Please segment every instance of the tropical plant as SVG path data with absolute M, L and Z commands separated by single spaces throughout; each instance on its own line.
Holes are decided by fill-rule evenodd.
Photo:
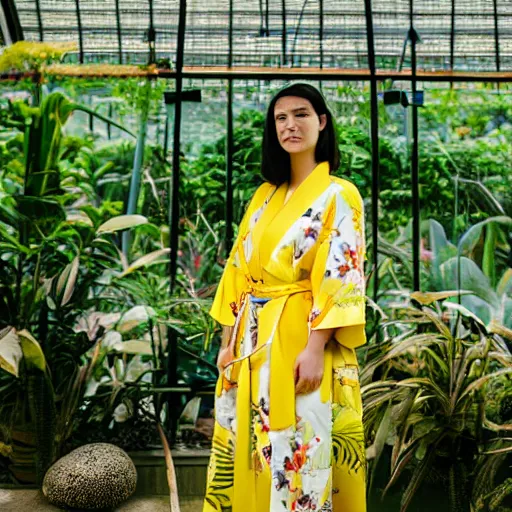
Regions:
M 42 67 L 51 62 L 61 59 L 63 55 L 68 52 L 76 49 L 76 43 L 53 43 L 29 41 L 19 41 L 4 49 L 0 57 L 0 72 L 19 71 L 41 71 Z
M 423 288 L 433 291 L 456 290 L 464 290 L 468 293 L 450 298 L 448 302 L 460 304 L 484 322 L 490 332 L 497 333 L 512 341 L 512 271 L 509 260 L 510 245 L 509 232 L 512 225 L 512 218 L 505 215 L 499 204 L 489 192 L 488 196 L 494 203 L 498 215 L 489 217 L 473 225 L 460 236 L 456 245 L 449 240 L 442 225 L 438 221 L 433 219 L 422 221 L 420 227 L 421 236 L 420 267 Z M 412 236 L 412 220 L 392 242 L 379 236 L 379 252 L 382 256 L 379 266 L 379 277 L 381 284 L 381 306 L 392 300 L 396 290 L 410 290 L 412 285 L 412 253 L 410 245 Z M 373 281 L 370 277 L 369 288 L 373 287 Z
M 471 502 L 476 503 L 482 496 L 471 496 L 471 489 L 479 483 L 484 490 L 488 487 L 481 482 L 487 467 L 502 461 L 505 455 L 512 452 L 511 440 L 499 435 L 512 428 L 512 424 L 498 425 L 488 419 L 487 412 L 489 397 L 485 390 L 500 377 L 507 378 L 508 388 L 512 390 L 512 356 L 506 344 L 500 336 L 487 332 L 485 325 L 463 307 L 444 301 L 458 292 L 417 293 L 403 294 L 402 304 L 393 308 L 393 317 L 382 324 L 385 339 L 373 350 L 378 354 L 367 363 L 361 375 L 366 435 L 371 444 L 370 453 L 373 460 L 373 475 L 387 444 L 392 445 L 390 475 L 384 493 L 396 485 L 404 485 L 400 510 L 405 511 L 414 504 L 414 497 L 433 474 L 441 475 L 441 482 L 446 482 L 450 512 L 468 510 Z M 418 308 L 412 307 L 411 301 L 422 305 Z
M 506 256 L 509 250 L 507 229 L 512 225 L 512 218 L 505 216 L 489 218 L 474 225 L 463 234 L 456 247 L 448 241 L 441 225 L 435 221 L 430 221 L 430 240 L 431 256 L 426 263 L 426 269 L 429 274 L 429 289 L 436 291 L 451 289 L 464 290 L 468 292 L 458 298 L 456 301 L 484 322 L 489 331 L 497 333 L 512 341 L 512 269 L 507 266 Z M 506 228 L 500 231 L 500 227 Z M 498 278 L 500 271 L 502 275 Z
M 104 239 L 104 233 L 132 227 L 146 221 L 142 218 L 117 219 L 101 226 L 94 226 L 92 220 L 85 214 L 78 220 L 68 216 L 65 191 L 62 186 L 59 164 L 63 125 L 74 110 L 88 110 L 67 100 L 61 93 L 51 93 L 37 109 L 20 103 L 19 112 L 23 119 L 24 135 L 22 180 L 17 173 L 6 171 L 7 187 L 0 191 L 0 251 L 0 303 L 4 313 L 1 318 L 3 367 L 15 377 L 20 377 L 19 381 L 6 380 L 6 385 L 13 401 L 3 405 L 1 423 L 15 425 L 35 437 L 38 449 L 37 474 L 39 481 L 55 456 L 58 416 L 65 417 L 67 404 L 62 398 L 70 385 L 72 390 L 79 379 L 80 356 L 90 347 L 90 339 L 73 329 L 75 319 L 88 304 L 91 288 L 105 267 L 118 259 L 117 249 L 112 242 Z

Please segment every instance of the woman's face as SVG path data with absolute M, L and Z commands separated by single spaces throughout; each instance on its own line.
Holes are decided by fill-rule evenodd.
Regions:
M 320 132 L 326 127 L 326 114 L 318 116 L 309 100 L 300 97 L 292 96 L 286 96 L 278 99 L 274 109 L 274 116 L 277 135 L 279 142 L 283 149 L 289 153 L 293 153 L 314 152 L 317 144 Z

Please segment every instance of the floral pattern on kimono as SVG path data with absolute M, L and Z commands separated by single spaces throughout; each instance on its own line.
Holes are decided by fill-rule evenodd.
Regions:
M 235 378 L 219 377 L 216 396 L 216 419 L 204 512 L 296 512 L 300 511 L 365 512 L 365 463 L 362 412 L 355 347 L 365 344 L 364 215 L 362 199 L 351 182 L 330 176 L 328 163 L 318 165 L 285 203 L 287 184 L 276 187 L 266 183 L 256 191 L 241 222 L 238 235 L 218 288 L 211 311 L 212 316 L 222 324 L 234 326 L 236 367 Z M 310 332 L 316 329 L 334 329 L 334 335 L 325 348 L 324 375 L 320 388 L 311 394 L 295 396 L 293 367 L 296 357 L 306 346 Z

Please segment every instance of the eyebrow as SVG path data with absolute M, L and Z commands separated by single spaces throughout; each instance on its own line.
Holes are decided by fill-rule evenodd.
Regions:
M 292 110 L 292 113 L 296 113 L 302 111 L 307 111 L 308 109 L 307 105 L 302 107 L 299 107 L 295 109 Z M 284 111 L 280 111 L 276 113 L 275 116 L 281 115 L 282 114 L 286 112 Z

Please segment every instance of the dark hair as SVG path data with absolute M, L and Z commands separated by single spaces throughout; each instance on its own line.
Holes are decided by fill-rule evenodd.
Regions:
M 262 146 L 262 159 L 261 172 L 266 181 L 278 186 L 290 179 L 290 155 L 281 146 L 278 139 L 275 124 L 274 113 L 275 105 L 280 98 L 287 96 L 295 96 L 303 98 L 310 102 L 318 116 L 326 114 L 326 127 L 320 132 L 315 151 L 315 160 L 319 163 L 328 160 L 330 167 L 330 172 L 336 171 L 339 166 L 339 153 L 336 130 L 333 118 L 321 93 L 313 86 L 303 83 L 298 83 L 287 87 L 278 92 L 271 101 L 267 111 Z

